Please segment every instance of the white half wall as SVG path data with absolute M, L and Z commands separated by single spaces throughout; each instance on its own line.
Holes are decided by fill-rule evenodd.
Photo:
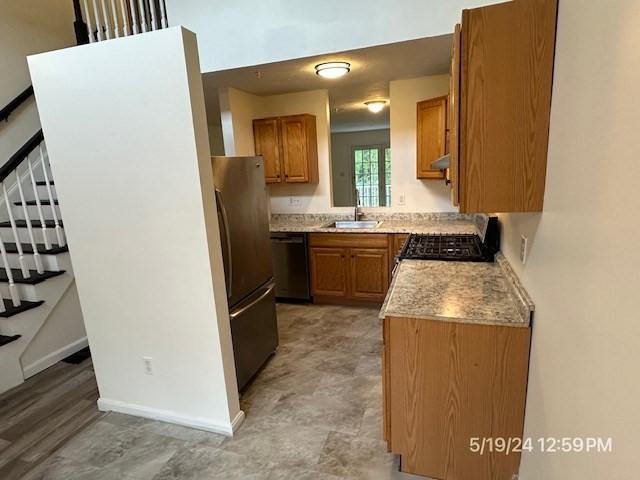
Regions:
M 230 434 L 243 413 L 239 409 L 210 158 L 204 101 L 195 35 L 181 28 L 173 28 L 29 57 L 29 63 L 67 233 L 100 394 L 100 407 Z M 145 374 L 144 357 L 151 358 L 152 374 Z
M 31 84 L 26 58 L 28 55 L 75 45 L 73 3 L 67 0 L 1 0 L 0 8 L 0 109 Z M 35 103 L 33 97 L 28 100 L 9 117 L 9 122 L 0 122 L 0 165 L 7 161 L 28 139 L 41 128 Z
M 536 304 L 524 436 L 533 438 L 592 437 L 612 438 L 612 453 L 541 453 L 523 454 L 520 478 L 524 480 L 606 479 L 629 480 L 638 478 L 640 462 L 638 447 L 640 383 L 638 379 L 640 331 L 638 289 L 640 254 L 638 250 L 640 199 L 640 143 L 637 136 L 640 125 L 640 34 L 640 3 L 633 0 L 594 2 L 560 0 L 544 212 L 540 214 L 501 214 L 503 229 L 502 248 Z M 524 266 L 519 260 L 520 234 L 528 236 L 529 254 Z
M 239 0 L 221 3 L 208 0 L 166 0 L 169 21 L 171 25 L 182 25 L 197 33 L 200 46 L 202 71 L 208 72 L 304 57 L 451 33 L 455 24 L 460 22 L 462 9 L 500 2 L 483 0 L 348 0 L 301 1 L 275 0 L 259 2 L 252 0 Z
M 437 75 L 401 80 L 391 81 L 389 86 L 390 94 L 390 123 L 392 170 L 391 207 L 393 211 L 420 212 L 434 212 L 457 211 L 452 202 L 450 188 L 444 184 L 444 180 L 425 180 L 417 179 L 417 102 L 428 99 L 443 96 L 449 94 L 449 75 Z M 401 196 L 406 199 L 402 206 Z

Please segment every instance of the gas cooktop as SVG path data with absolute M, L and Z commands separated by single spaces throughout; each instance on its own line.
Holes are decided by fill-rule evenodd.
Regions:
M 494 262 L 494 252 L 484 244 L 478 235 L 472 234 L 429 234 L 425 235 L 417 234 L 412 234 L 408 238 L 399 255 L 399 259 L 441 260 L 450 261 Z

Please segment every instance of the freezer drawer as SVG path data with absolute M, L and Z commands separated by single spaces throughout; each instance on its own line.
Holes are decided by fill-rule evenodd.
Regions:
M 274 273 L 276 284 L 276 297 L 280 299 L 310 300 L 310 290 L 308 264 L 306 234 L 302 233 L 271 233 L 271 247 L 274 266 Z
M 233 308 L 230 312 L 230 321 L 238 387 L 241 392 L 267 360 L 276 350 L 278 346 L 278 334 L 275 301 L 275 283 L 272 279 L 257 290 L 244 301 Z

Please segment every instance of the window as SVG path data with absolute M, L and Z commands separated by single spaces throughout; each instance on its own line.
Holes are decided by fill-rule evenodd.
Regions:
M 369 146 L 365 147 L 358 147 L 353 150 L 354 170 L 354 181 L 355 189 L 358 193 L 358 202 L 360 206 L 369 207 L 387 206 L 390 205 L 391 195 L 390 183 L 391 179 L 391 152 L 389 147 L 383 146 Z

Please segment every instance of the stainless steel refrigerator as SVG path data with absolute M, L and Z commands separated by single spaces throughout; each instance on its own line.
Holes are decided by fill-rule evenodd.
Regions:
M 226 283 L 238 387 L 241 392 L 278 347 L 278 335 L 275 302 L 275 285 L 271 254 L 269 227 L 268 198 L 265 182 L 263 159 L 259 157 L 212 157 L 212 162 Z

